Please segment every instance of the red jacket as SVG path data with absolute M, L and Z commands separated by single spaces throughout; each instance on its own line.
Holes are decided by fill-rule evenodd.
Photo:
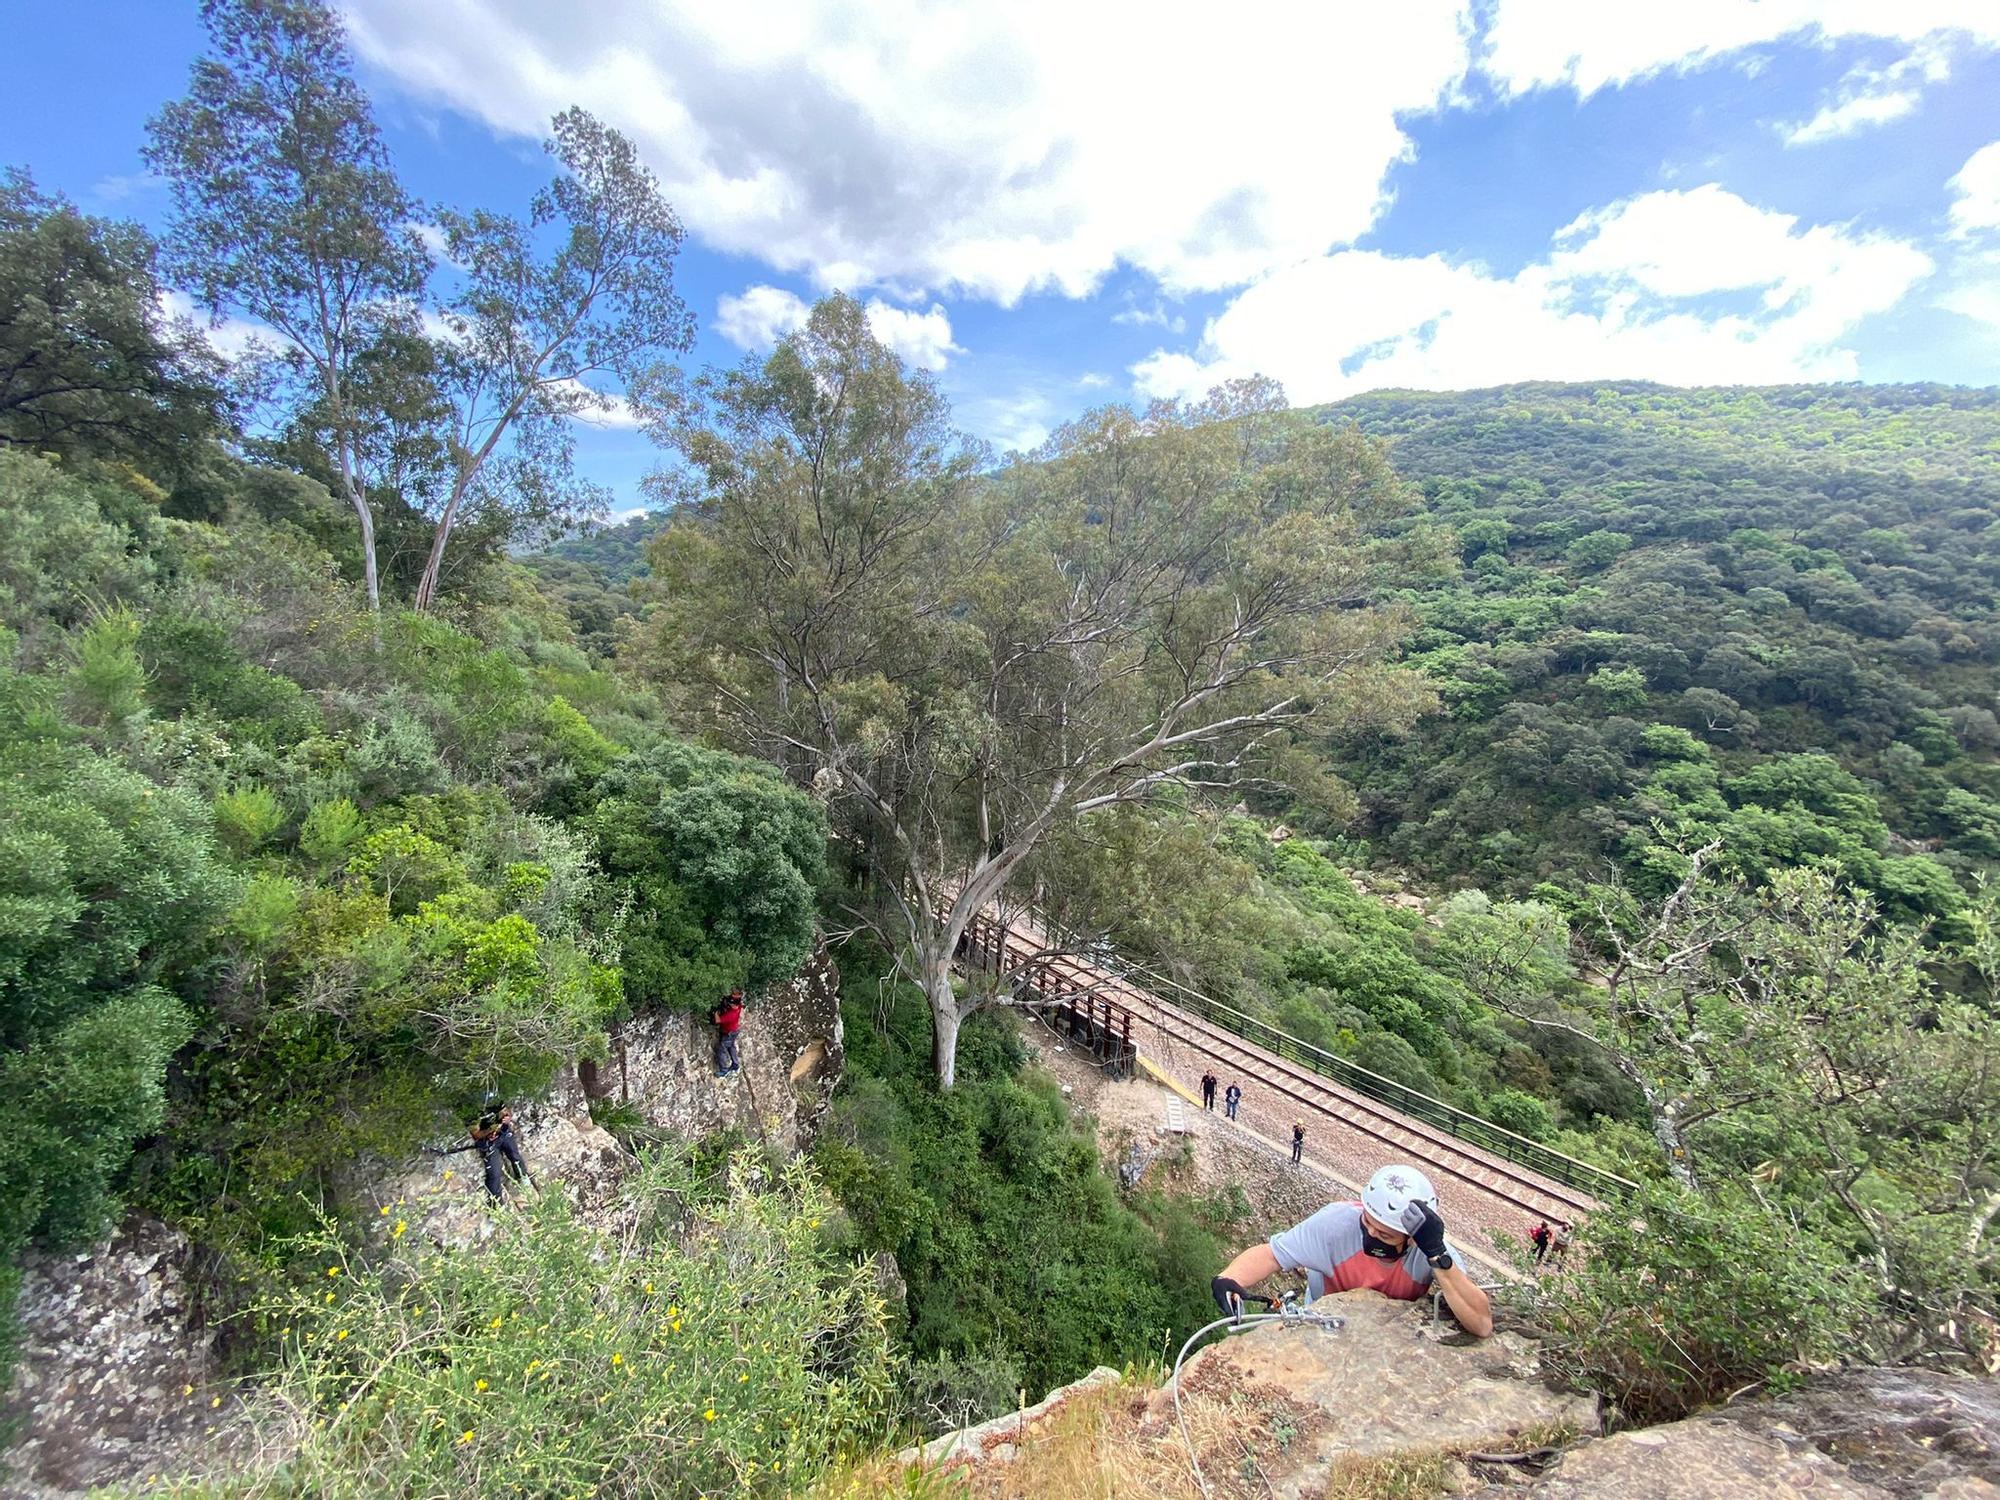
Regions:
M 740 1027 L 743 1010 L 741 1003 L 733 1000 L 727 1000 L 714 1012 L 713 1020 L 723 1034 L 736 1033 Z

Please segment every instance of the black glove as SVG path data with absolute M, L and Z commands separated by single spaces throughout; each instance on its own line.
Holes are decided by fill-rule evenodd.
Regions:
M 1445 1241 L 1445 1229 L 1441 1217 L 1429 1205 L 1419 1202 L 1411 1202 L 1404 1211 L 1402 1227 L 1433 1266 L 1450 1263 Z
M 1222 1312 L 1232 1317 L 1240 1317 L 1243 1311 L 1245 1291 L 1241 1285 L 1232 1279 L 1218 1275 L 1211 1280 L 1211 1293 Z

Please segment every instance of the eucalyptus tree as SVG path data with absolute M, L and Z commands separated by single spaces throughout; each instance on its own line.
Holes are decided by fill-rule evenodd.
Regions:
M 412 227 L 416 208 L 395 175 L 366 97 L 355 79 L 342 23 L 320 0 L 205 0 L 202 11 L 211 47 L 193 66 L 188 94 L 153 118 L 145 160 L 170 183 L 174 212 L 164 243 L 166 269 L 213 316 L 239 314 L 269 330 L 268 389 L 281 405 L 280 428 L 305 420 L 324 438 L 340 494 L 355 513 L 369 605 L 379 609 L 371 448 L 380 417 L 357 397 L 357 367 L 376 346 L 413 330 L 431 261 Z
M 614 400 L 589 386 L 586 376 L 632 379 L 693 342 L 693 320 L 676 293 L 672 272 L 683 234 L 678 220 L 630 140 L 578 107 L 556 116 L 545 148 L 562 170 L 533 200 L 527 220 L 483 211 L 436 213 L 448 260 L 462 271 L 462 285 L 441 311 L 445 334 L 434 341 L 446 416 L 443 441 L 450 468 L 435 514 L 432 544 L 414 596 L 418 609 L 434 605 L 451 533 L 469 506 L 500 508 L 530 526 L 559 524 L 595 507 L 599 492 L 575 478 L 570 421 L 610 411 Z
M 686 712 L 817 787 L 874 878 L 855 914 L 883 936 L 929 999 L 936 1075 L 949 1088 L 963 1018 L 992 995 L 954 993 L 951 960 L 972 915 L 996 901 L 1051 832 L 1098 810 L 1147 801 L 1168 790 L 1229 795 L 1276 769 L 1289 736 L 1319 724 L 1391 721 L 1414 711 L 1425 695 L 1384 663 L 1405 622 L 1382 598 L 1386 571 L 1427 555 L 1427 531 L 1385 541 L 1379 525 L 1409 505 L 1410 493 L 1366 440 L 1281 411 L 1267 385 L 1224 394 L 1192 415 L 1173 406 L 1095 412 L 1057 434 L 1031 462 L 981 475 L 979 453 L 952 430 L 944 397 L 870 336 L 861 307 L 834 296 L 764 362 L 647 393 L 656 428 L 687 455 L 699 495 L 652 547 L 654 609 L 630 659 L 677 690 Z

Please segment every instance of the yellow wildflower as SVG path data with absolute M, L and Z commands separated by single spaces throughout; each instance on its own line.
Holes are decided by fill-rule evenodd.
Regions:
M 468 1444 L 473 1440 L 475 1433 L 475 1429 L 466 1429 L 462 1434 L 459 1441 L 461 1445 Z
M 623 1364 L 622 1353 L 615 1353 L 612 1355 L 611 1364 L 615 1367 Z
M 407 1228 L 407 1224 L 405 1220 L 399 1219 L 395 1224 L 392 1231 L 392 1237 L 401 1237 L 405 1232 Z
M 482 1378 L 475 1381 L 475 1392 L 484 1392 L 489 1389 L 489 1382 Z
M 341 1268 L 338 1266 L 329 1266 L 326 1271 L 326 1275 L 331 1278 L 338 1277 L 341 1273 Z
M 211 1399 L 211 1408 L 218 1408 L 222 1403 L 222 1399 L 219 1395 Z
M 336 1341 L 343 1341 L 347 1339 L 349 1335 L 349 1330 L 345 1329 L 339 1329 L 336 1334 Z
M 705 1421 L 712 1422 L 717 1419 L 717 1414 L 712 1407 L 704 1410 L 703 1416 Z

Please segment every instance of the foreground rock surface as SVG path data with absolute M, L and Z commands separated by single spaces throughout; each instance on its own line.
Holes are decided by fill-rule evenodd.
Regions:
M 1276 1453 L 1256 1456 L 1268 1491 L 1284 1498 L 1323 1495 L 1334 1465 L 1410 1450 L 1514 1451 L 1599 1430 L 1595 1399 L 1551 1388 L 1543 1380 L 1535 1344 L 1509 1331 L 1476 1341 L 1449 1322 L 1433 1323 L 1427 1304 L 1398 1303 L 1366 1291 L 1324 1297 L 1312 1310 L 1344 1319 L 1338 1330 L 1268 1324 L 1202 1349 L 1182 1368 L 1182 1402 L 1273 1408 L 1254 1419 L 1267 1426 L 1276 1421 L 1294 1434 Z M 1163 1437 L 1178 1441 L 1171 1391 L 1154 1397 L 1141 1433 L 1164 1429 Z
M 2000 1385 L 1941 1372 L 1898 1369 L 1862 1369 L 1833 1374 L 1784 1397 L 1743 1403 L 1679 1422 L 1620 1435 L 1575 1449 L 1529 1488 L 1495 1485 L 1479 1491 L 1480 1500 L 2000 1500 Z

